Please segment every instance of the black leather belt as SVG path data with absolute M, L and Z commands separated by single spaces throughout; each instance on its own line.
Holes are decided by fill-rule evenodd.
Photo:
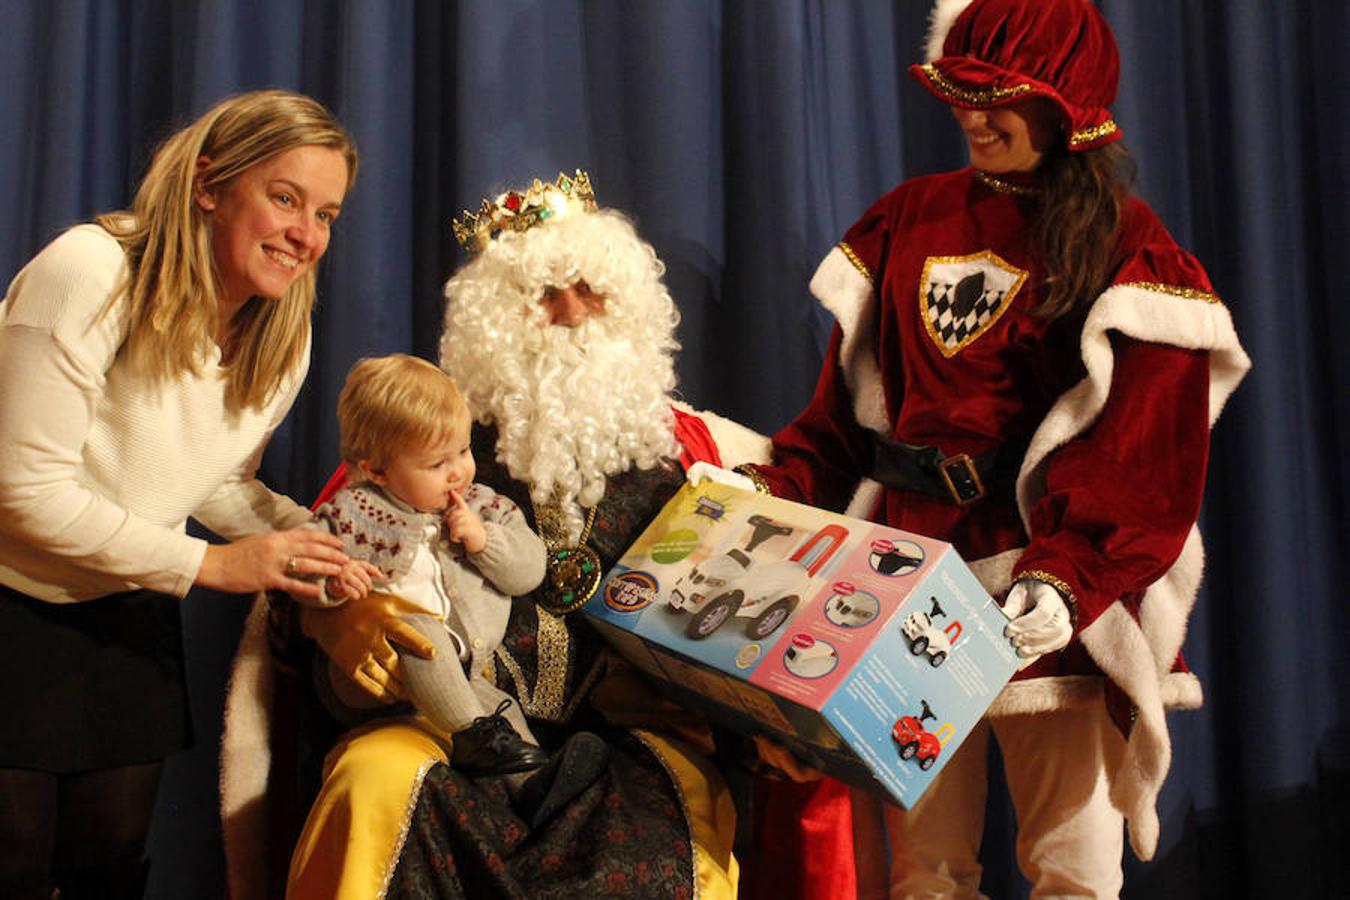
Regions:
M 936 447 L 910 445 L 873 434 L 874 445 L 872 478 L 889 487 L 917 491 L 964 506 L 991 494 L 1010 497 L 1027 447 L 1025 441 L 1002 445 L 973 457 L 963 453 L 946 456 Z

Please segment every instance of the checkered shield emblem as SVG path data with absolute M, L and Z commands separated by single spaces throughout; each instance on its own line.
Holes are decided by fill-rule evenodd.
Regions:
M 926 330 L 944 356 L 950 357 L 985 333 L 1007 310 L 1026 278 L 1027 272 L 1015 268 L 988 250 L 977 254 L 959 257 L 931 257 L 926 260 L 920 284 L 920 308 Z

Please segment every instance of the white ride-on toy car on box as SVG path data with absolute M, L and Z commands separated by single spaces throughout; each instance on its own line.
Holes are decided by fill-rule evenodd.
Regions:
M 842 544 L 847 534 L 840 525 L 826 525 L 803 543 L 789 558 L 759 563 L 752 554 L 759 545 L 770 538 L 792 535 L 797 529 L 761 515 L 749 517 L 752 533 L 744 548 L 734 548 L 702 562 L 675 583 L 668 596 L 668 611 L 693 613 L 684 633 L 691 639 L 703 639 L 713 634 L 733 616 L 749 618 L 744 633 L 753 640 L 762 640 L 779 628 L 794 612 L 809 581 L 825 564 Z
M 931 597 L 932 606 L 930 612 L 916 611 L 906 616 L 902 623 L 902 632 L 908 640 L 911 652 L 916 656 L 927 653 L 931 665 L 935 668 L 941 665 L 949 655 L 954 643 L 961 633 L 962 627 L 960 621 L 952 621 L 941 629 L 933 621 L 940 617 L 945 618 L 946 614 L 935 597 Z

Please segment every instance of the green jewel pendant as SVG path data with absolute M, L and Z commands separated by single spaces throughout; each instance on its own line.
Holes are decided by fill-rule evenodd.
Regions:
M 588 546 L 582 545 L 550 550 L 546 562 L 546 576 L 539 589 L 539 602 L 552 613 L 559 615 L 567 614 L 581 607 L 595 594 L 601 579 L 601 563 L 597 553 Z

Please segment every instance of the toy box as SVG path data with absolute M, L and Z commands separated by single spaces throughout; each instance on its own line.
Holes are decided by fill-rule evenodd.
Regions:
M 821 770 L 857 785 L 882 787 L 903 807 L 914 803 L 1017 668 L 1017 656 L 1003 632 L 1007 619 L 949 544 L 918 535 L 707 481 L 681 489 L 610 572 L 583 610 L 615 649 L 688 703 L 746 734 L 766 733 Z

